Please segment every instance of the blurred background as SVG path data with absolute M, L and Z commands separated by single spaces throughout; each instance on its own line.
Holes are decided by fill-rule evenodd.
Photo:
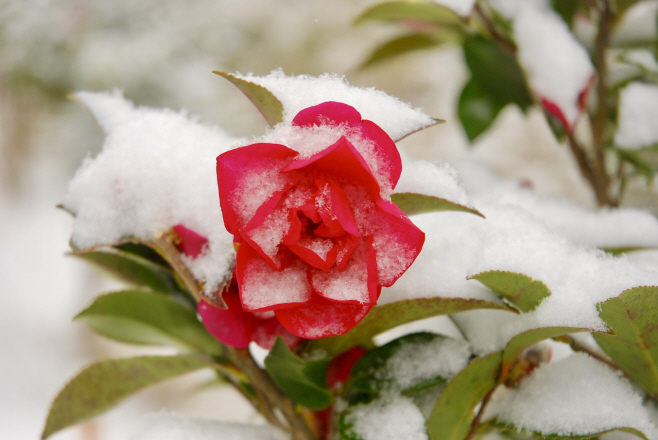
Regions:
M 447 122 L 406 139 L 401 144 L 412 156 L 433 160 L 451 160 L 469 153 L 503 175 L 548 195 L 563 196 L 589 207 L 594 202 L 565 148 L 557 146 L 539 111 L 524 115 L 513 106 L 504 110 L 491 130 L 471 147 L 455 115 L 455 102 L 467 77 L 460 47 L 447 45 L 438 50 L 417 52 L 361 70 L 360 66 L 376 46 L 396 33 L 398 29 L 381 25 L 352 26 L 352 20 L 376 0 L 243 0 L 239 2 L 227 0 L 0 0 L 0 297 L 0 437 L 7 439 L 36 439 L 40 435 L 50 403 L 61 387 L 89 361 L 144 352 L 97 338 L 80 323 L 70 322 L 99 293 L 113 287 L 106 278 L 66 253 L 72 220 L 66 212 L 56 209 L 76 168 L 85 156 L 99 152 L 103 135 L 83 108 L 67 97 L 77 90 L 123 90 L 127 98 L 140 105 L 185 109 L 202 121 L 219 125 L 236 136 L 260 136 L 267 128 L 260 115 L 234 86 L 211 72 L 217 70 L 264 75 L 279 67 L 288 75 L 334 73 L 345 75 L 351 84 L 381 89 Z M 143 414 L 164 409 L 190 415 L 232 420 L 251 420 L 257 417 L 232 391 L 216 387 L 193 393 L 189 390 L 203 387 L 209 377 L 198 373 L 139 394 L 101 418 L 52 436 L 53 440 L 74 439 L 104 440 L 128 438 Z

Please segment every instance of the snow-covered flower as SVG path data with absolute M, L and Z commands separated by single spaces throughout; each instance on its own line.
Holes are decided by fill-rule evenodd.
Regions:
M 382 286 L 391 286 L 415 260 L 424 242 L 424 235 L 389 198 L 401 174 L 401 159 L 394 142 L 378 125 L 362 118 L 357 110 L 343 103 L 326 102 L 300 111 L 290 124 L 279 128 L 288 132 L 289 145 L 261 142 L 228 151 L 217 158 L 217 171 L 220 201 L 225 226 L 233 236 L 237 247 L 236 274 L 243 309 L 250 312 L 273 311 L 281 324 L 291 333 L 304 338 L 317 338 L 346 333 L 357 324 L 377 302 Z

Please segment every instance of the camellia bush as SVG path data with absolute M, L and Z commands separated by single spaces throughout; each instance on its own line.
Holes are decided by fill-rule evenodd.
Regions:
M 205 368 L 236 389 L 268 423 L 253 425 L 191 420 L 161 414 L 135 439 L 220 439 L 371 440 L 394 439 L 469 440 L 480 436 L 570 438 L 637 436 L 648 440 L 658 438 L 658 269 L 658 220 L 649 212 L 621 207 L 590 211 L 569 202 L 546 198 L 473 164 L 458 167 L 413 159 L 395 145 L 400 139 L 442 122 L 381 91 L 351 86 L 341 75 L 289 76 L 279 69 L 265 76 L 214 72 L 239 87 L 271 127 L 261 138 L 236 139 L 220 128 L 203 124 L 183 113 L 135 106 L 118 92 L 77 92 L 74 97 L 91 112 L 106 136 L 102 152 L 85 161 L 72 180 L 60 207 L 73 214 L 72 253 L 125 281 L 127 289 L 102 295 L 75 317 L 108 338 L 127 343 L 175 347 L 177 354 L 103 360 L 88 366 L 62 389 L 50 408 L 42 438 L 99 415 L 133 393 L 167 379 Z M 394 2 L 373 6 L 356 21 L 393 21 L 412 31 L 377 50 L 366 65 L 411 50 L 449 42 L 462 44 L 471 76 L 459 98 L 458 115 L 471 140 L 486 131 L 504 106 L 541 106 L 557 138 L 564 141 L 600 205 L 612 208 L 622 201 L 625 182 L 636 174 L 653 176 L 652 152 L 658 142 L 655 42 L 636 42 L 632 50 L 612 43 L 632 2 L 585 1 L 524 2 L 468 1 Z M 595 30 L 591 47 L 577 40 L 567 23 Z M 627 63 L 626 78 L 620 83 L 610 81 L 610 63 Z M 268 351 L 263 361 L 252 356 L 256 345 Z

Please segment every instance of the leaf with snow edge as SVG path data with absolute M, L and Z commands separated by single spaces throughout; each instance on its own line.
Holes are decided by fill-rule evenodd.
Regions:
M 122 281 L 135 286 L 146 287 L 161 292 L 166 292 L 170 293 L 178 290 L 176 281 L 171 271 L 164 267 L 138 255 L 120 250 L 115 248 L 104 248 L 102 249 L 87 251 L 74 251 L 71 254 L 92 264 L 107 272 Z
M 502 352 L 498 351 L 474 360 L 456 376 L 450 381 L 437 400 L 427 421 L 427 429 L 431 440 L 463 440 L 470 430 L 475 417 L 474 408 L 496 385 L 502 359 Z
M 283 121 L 283 105 L 274 94 L 264 87 L 226 72 L 217 71 L 212 72 L 226 79 L 236 86 L 239 90 L 243 92 L 256 107 L 266 120 L 269 125 L 273 126 Z
M 440 26 L 457 27 L 463 26 L 462 19 L 451 10 L 432 2 L 404 1 L 393 1 L 378 4 L 366 10 L 354 20 L 354 24 L 358 25 L 370 21 L 380 21 L 404 24 L 417 23 Z
M 471 78 L 462 92 L 458 106 L 459 117 L 471 141 L 488 128 L 502 108 L 511 103 L 517 104 L 523 111 L 533 103 L 531 95 L 526 87 L 523 73 L 515 57 L 494 41 L 476 35 L 466 39 L 463 44 L 465 60 L 471 73 Z M 488 108 L 486 112 L 477 109 L 476 102 L 480 102 Z
M 155 264 L 163 266 L 164 268 L 171 269 L 171 267 L 167 261 L 152 247 L 154 245 L 148 245 L 142 242 L 134 241 L 130 241 L 115 245 L 114 247 L 119 250 L 125 252 L 139 256 L 148 260 Z
M 266 370 L 279 388 L 295 402 L 312 410 L 320 410 L 329 406 L 332 401 L 332 394 L 327 385 L 326 376 L 330 359 L 314 360 L 306 360 L 299 357 L 290 351 L 280 336 L 279 336 L 264 362 Z
M 97 298 L 92 305 L 78 314 L 74 319 L 82 321 L 102 335 L 118 341 L 137 344 L 173 345 L 186 350 L 217 356 L 223 356 L 223 345 L 209 334 L 197 318 L 196 311 L 171 298 L 155 293 L 136 290 L 127 290 L 107 294 Z
M 603 350 L 629 377 L 653 396 L 658 396 L 658 287 L 638 287 L 626 290 L 619 296 L 598 304 L 599 314 L 608 327 L 614 332 L 615 336 L 603 334 L 593 334 L 596 341 Z
M 618 15 L 622 15 L 625 11 L 641 1 L 643 0 L 615 0 L 614 4 L 615 4 Z
M 522 312 L 529 312 L 533 310 L 542 302 L 544 298 L 548 297 L 551 293 L 545 284 L 526 275 L 507 271 L 498 271 L 494 270 L 480 273 L 467 278 L 470 279 L 476 279 L 499 295 L 506 302 L 517 309 Z
M 51 406 L 41 438 L 44 439 L 56 432 L 100 414 L 109 409 L 133 393 L 162 381 L 182 375 L 202 368 L 213 367 L 214 363 L 210 359 L 196 355 L 181 355 L 177 356 L 146 356 L 102 361 L 91 364 L 69 382 L 58 394 Z
M 468 212 L 485 218 L 483 214 L 476 210 L 447 200 L 442 198 L 420 194 L 412 193 L 395 193 L 391 195 L 391 199 L 406 215 L 412 215 L 438 211 L 457 211 Z
M 602 248 L 605 252 L 615 256 L 619 256 L 625 254 L 635 252 L 656 249 L 651 247 L 633 246 L 627 246 L 629 247 L 624 247 Z
M 354 328 L 344 335 L 331 337 L 309 341 L 307 348 L 310 351 L 317 349 L 325 350 L 331 355 L 337 354 L 359 345 L 371 346 L 373 337 L 395 327 L 415 321 L 436 316 L 452 314 L 477 309 L 490 309 L 505 310 L 515 313 L 519 313 L 516 309 L 492 302 L 483 300 L 462 298 L 430 297 L 403 300 L 387 304 L 375 306 Z
M 423 366 L 407 356 L 403 358 L 410 369 L 414 370 L 415 376 L 410 379 L 406 377 L 401 379 L 389 373 L 400 373 L 398 368 L 391 369 L 390 360 L 394 357 L 399 355 L 399 351 L 407 347 L 413 350 L 426 348 L 430 344 L 438 342 L 442 344 L 455 342 L 450 338 L 441 335 L 425 332 L 406 335 L 369 351 L 359 359 L 354 366 L 346 386 L 348 393 L 345 397 L 349 401 L 351 396 L 361 400 L 360 394 L 376 395 L 383 391 L 397 390 L 403 393 L 413 393 L 447 381 L 452 375 L 447 367 L 443 372 L 438 372 L 436 369 L 423 377 Z M 467 343 L 460 341 L 460 348 L 464 347 L 464 362 L 466 362 L 471 353 Z M 440 363 L 443 359 L 435 358 L 436 362 Z M 440 353 L 433 353 L 436 357 Z
M 531 431 L 514 425 L 510 423 L 500 421 L 495 419 L 487 422 L 488 426 L 496 427 L 503 430 L 508 430 L 517 433 L 529 435 L 542 439 L 560 440 L 565 439 L 584 439 L 597 438 L 603 435 L 618 432 L 623 432 L 637 436 L 645 440 L 649 440 L 649 438 L 641 431 L 637 429 L 628 427 L 622 427 L 598 432 L 586 435 L 574 435 L 570 436 L 568 435 L 548 434 L 535 431 Z
M 351 106 L 358 110 L 363 119 L 369 120 L 380 126 L 395 142 L 413 133 L 434 125 L 443 121 L 432 118 L 420 110 L 412 107 L 408 104 L 379 90 L 353 86 L 348 83 L 344 76 L 333 74 L 324 74 L 317 77 L 308 75 L 288 76 L 280 69 L 271 72 L 267 76 L 241 75 L 234 75 L 240 78 L 266 88 L 280 100 L 284 109 L 284 123 L 291 123 L 296 115 L 304 109 L 329 101 L 340 102 Z
M 446 42 L 459 41 L 460 36 L 446 29 L 441 31 L 438 36 L 430 36 L 420 33 L 416 33 L 402 36 L 389 41 L 378 47 L 361 66 L 361 68 L 369 67 L 382 61 L 390 59 L 406 53 L 435 47 Z

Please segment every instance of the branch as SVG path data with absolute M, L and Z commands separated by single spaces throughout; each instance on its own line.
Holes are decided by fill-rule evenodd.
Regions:
M 316 440 L 310 428 L 304 419 L 301 413 L 296 410 L 296 404 L 279 390 L 268 375 L 258 366 L 247 349 L 237 349 L 229 347 L 229 355 L 236 366 L 242 370 L 256 390 L 266 402 L 270 402 L 273 406 L 280 409 L 287 422 L 292 434 L 292 440 Z
M 589 347 L 587 345 L 583 344 L 572 337 L 568 335 L 565 335 L 565 338 L 569 340 L 569 344 L 574 351 L 578 351 L 583 352 L 596 359 L 606 364 L 612 368 L 619 371 L 623 371 L 618 365 L 611 360 L 597 352 L 593 350 Z
M 498 30 L 495 25 L 490 18 L 482 8 L 480 2 L 476 2 L 474 10 L 480 18 L 491 35 L 493 39 L 499 43 L 503 47 L 511 53 L 516 54 L 517 49 L 515 45 L 511 42 L 502 34 Z

